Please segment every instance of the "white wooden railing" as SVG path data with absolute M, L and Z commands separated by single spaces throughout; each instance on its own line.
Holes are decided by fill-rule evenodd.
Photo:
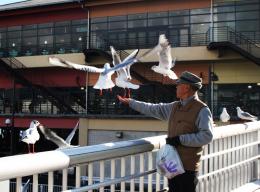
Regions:
M 165 142 L 165 135 L 135 140 L 81 147 L 67 149 L 60 151 L 51 151 L 32 154 L 19 155 L 0 158 L 0 181 L 4 181 L 16 178 L 16 186 L 21 186 L 23 177 L 28 176 L 32 176 L 32 192 L 39 192 L 39 183 L 38 178 L 41 173 L 48 173 L 48 192 L 56 192 L 54 188 L 54 177 L 61 181 L 62 191 L 72 191 L 76 192 L 85 191 L 94 191 L 94 189 L 99 189 L 99 191 L 149 191 L 159 191 L 167 186 L 167 180 L 157 173 L 155 167 L 155 158 L 156 152 Z M 200 170 L 198 189 L 199 192 L 228 192 L 241 186 L 249 182 L 259 179 L 259 154 L 258 150 L 259 140 L 260 121 L 241 124 L 236 124 L 218 127 L 214 127 L 214 141 L 205 147 Z M 69 174 L 73 166 L 75 170 L 75 176 L 74 189 L 67 190 Z M 82 178 L 87 179 L 88 185 L 82 186 Z M 21 191 L 21 187 L 16 187 L 17 192 Z M 61 174 L 56 174 L 59 169 Z

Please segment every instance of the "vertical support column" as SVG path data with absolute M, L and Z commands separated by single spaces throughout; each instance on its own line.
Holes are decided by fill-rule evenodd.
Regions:
M 88 185 L 92 185 L 93 183 L 93 163 L 89 163 L 88 166 Z M 88 192 L 92 192 L 92 190 L 91 190 Z
M 38 192 L 38 174 L 34 174 L 33 177 L 33 192 Z
M 144 171 L 144 154 L 142 154 L 144 153 L 140 154 L 140 173 L 143 173 Z M 140 177 L 139 187 L 139 191 L 142 192 L 144 192 L 144 177 Z
M 62 188 L 63 192 L 65 190 L 67 190 L 68 179 L 67 178 L 68 174 L 68 170 L 67 169 L 63 169 L 62 172 Z
M 80 166 L 76 166 L 76 186 L 77 188 L 80 187 L 80 183 L 81 179 L 80 180 L 81 176 L 81 167 Z
M 22 180 L 22 179 L 23 178 L 19 177 L 17 178 L 16 179 L 16 192 L 21 192 Z
M 53 180 L 53 172 L 48 172 L 48 192 L 53 192 L 53 183 L 54 185 Z
M 115 159 L 112 159 L 111 162 L 111 179 L 115 179 Z M 111 192 L 114 192 L 115 190 L 115 184 L 112 184 L 111 187 Z
M 124 177 L 125 175 L 125 159 L 123 156 L 121 159 L 121 177 Z M 125 182 L 121 182 L 121 192 L 125 192 Z
M 100 162 L 100 182 L 104 182 L 104 178 L 105 174 L 104 176 L 105 166 L 105 161 L 103 160 L 101 161 Z M 104 187 L 102 187 L 98 190 L 100 190 L 100 192 L 104 192 Z
M 131 155 L 131 174 L 132 176 L 135 172 L 135 156 L 133 155 Z M 135 183 L 134 179 L 131 179 L 130 184 L 130 191 L 133 192 L 135 191 Z

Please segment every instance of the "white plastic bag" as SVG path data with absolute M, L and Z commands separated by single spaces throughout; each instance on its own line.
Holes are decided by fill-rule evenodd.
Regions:
M 165 144 L 165 145 L 161 147 L 157 153 L 156 164 L 157 168 L 157 172 L 162 175 L 163 175 L 169 179 L 170 179 L 176 176 L 177 175 L 184 173 L 185 171 L 183 167 L 183 165 L 181 161 L 178 153 L 176 149 L 172 146 L 168 144 Z

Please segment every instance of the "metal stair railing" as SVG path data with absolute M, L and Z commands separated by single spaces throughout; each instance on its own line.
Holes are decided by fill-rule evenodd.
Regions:
M 25 66 L 15 58 L 8 58 L 10 59 L 5 58 L 1 58 L 0 61 L 2 67 L 3 67 L 18 80 L 18 82 L 25 86 L 32 87 L 37 89 L 49 100 L 56 106 L 61 110 L 64 111 L 70 112 L 74 114 L 77 114 L 77 112 L 68 104 L 63 101 L 63 99 L 58 96 L 54 93 L 48 88 L 41 85 L 38 85 L 34 84 L 21 75 L 16 69 L 26 68 L 25 67 Z
M 221 43 L 225 42 L 230 44 L 234 46 L 236 46 L 237 50 L 240 49 L 241 54 L 248 57 L 249 58 L 254 58 L 256 61 L 260 63 L 260 46 L 255 42 L 239 32 L 238 32 L 227 26 L 223 26 L 225 27 L 215 27 L 211 28 L 207 31 L 206 36 L 208 47 L 211 47 L 211 44 L 217 43 Z M 247 55 L 244 54 L 249 54 Z

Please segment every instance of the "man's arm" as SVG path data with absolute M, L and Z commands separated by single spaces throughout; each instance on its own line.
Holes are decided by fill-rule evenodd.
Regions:
M 122 98 L 121 96 L 117 96 L 118 100 L 123 103 L 130 106 L 133 109 L 139 112 L 148 116 L 154 117 L 161 120 L 169 120 L 173 104 L 173 103 L 164 104 L 164 103 L 155 104 L 143 102 L 128 98 Z
M 198 132 L 196 133 L 180 135 L 179 137 L 181 145 L 192 147 L 200 147 L 207 144 L 211 142 L 213 138 L 212 127 L 213 129 L 213 122 L 211 113 L 208 107 L 203 107 L 200 111 L 197 118 L 196 123 L 197 129 L 198 127 Z

